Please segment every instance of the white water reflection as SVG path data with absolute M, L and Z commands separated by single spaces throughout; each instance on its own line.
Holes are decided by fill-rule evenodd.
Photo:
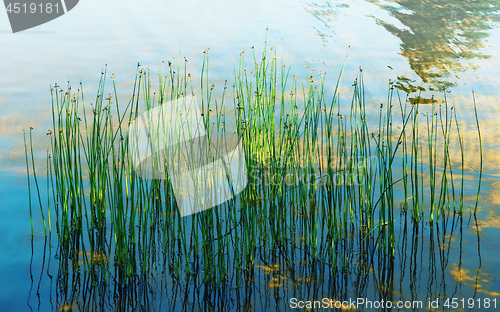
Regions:
M 283 53 L 283 58 L 299 76 L 304 73 L 304 60 L 311 66 L 324 67 L 331 82 L 335 81 L 349 44 L 348 57 L 342 88 L 349 89 L 360 65 L 364 68 L 367 95 L 370 102 L 384 101 L 387 90 L 387 80 L 402 74 L 421 83 L 419 75 L 412 70 L 411 64 L 401 51 L 401 40 L 376 22 L 381 21 L 403 30 L 409 28 L 394 18 L 404 14 L 405 7 L 394 2 L 340 1 L 298 2 L 276 1 L 260 1 L 237 3 L 229 1 L 209 2 L 189 1 L 181 3 L 119 1 L 84 1 L 70 14 L 31 30 L 15 34 L 7 33 L 10 27 L 6 16 L 0 20 L 0 56 L 2 60 L 0 80 L 0 145 L 2 169 L 23 166 L 23 159 L 12 159 L 10 151 L 22 149 L 22 130 L 34 126 L 35 145 L 46 148 L 48 143 L 44 133 L 50 126 L 50 86 L 57 82 L 64 86 L 68 80 L 74 86 L 82 81 L 88 102 L 94 98 L 100 72 L 106 63 L 115 76 L 122 103 L 128 100 L 137 62 L 158 69 L 162 62 L 179 56 L 179 49 L 189 59 L 188 69 L 195 77 L 201 70 L 202 51 L 210 46 L 210 79 L 215 83 L 233 78 L 233 61 L 243 49 L 249 54 L 252 46 L 262 48 L 269 26 L 268 39 L 270 45 L 277 45 Z M 465 117 L 470 117 L 471 100 L 470 93 L 473 88 L 476 92 L 485 145 L 485 164 L 492 174 L 499 174 L 500 162 L 496 156 L 500 147 L 496 139 L 500 134 L 497 122 L 500 118 L 500 106 L 496 100 L 500 78 L 496 69 L 500 66 L 498 43 L 500 31 L 491 24 L 485 46 L 477 50 L 479 54 L 491 56 L 486 59 L 470 59 L 473 69 L 460 73 L 458 84 L 448 96 L 453 105 L 464 106 Z M 472 127 L 474 120 L 467 118 L 468 127 Z

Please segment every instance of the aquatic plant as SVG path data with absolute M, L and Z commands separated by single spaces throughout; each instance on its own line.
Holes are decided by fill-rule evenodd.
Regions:
M 306 78 L 300 81 L 283 62 L 274 48 L 266 45 L 261 55 L 252 50 L 252 66 L 248 66 L 244 50 L 234 68 L 234 83 L 223 82 L 222 96 L 208 78 L 209 50 L 205 50 L 198 96 L 185 61 L 167 62 L 158 73 L 158 90 L 153 89 L 150 69 L 137 68 L 132 95 L 127 105 L 121 107 L 113 73 L 112 80 L 113 95 L 105 96 L 107 69 L 102 72 L 95 100 L 89 105 L 85 100 L 82 83 L 75 92 L 69 84 L 65 90 L 56 85 L 51 89 L 53 129 L 49 132 L 51 147 L 47 161 L 47 195 L 49 199 L 46 218 L 39 195 L 43 222 L 48 221 L 51 235 L 50 204 L 55 208 L 55 226 L 59 244 L 57 253 L 64 274 L 83 269 L 95 280 L 126 279 L 164 269 L 177 278 L 203 271 L 204 280 L 218 285 L 234 275 L 238 285 L 244 280 L 242 274 L 253 269 L 260 250 L 293 250 L 300 247 L 306 257 L 340 271 L 348 267 L 353 235 L 359 238 L 358 246 L 373 258 L 376 253 L 383 257 L 393 257 L 398 247 L 395 225 L 408 211 L 415 223 L 424 222 L 434 225 L 451 213 L 463 214 L 465 189 L 464 150 L 455 109 L 445 101 L 424 106 L 411 101 L 408 94 L 403 96 L 395 81 L 389 82 L 387 102 L 371 105 L 366 102 L 362 68 L 353 83 L 352 99 L 347 109 L 342 106 L 338 92 L 343 70 L 342 66 L 332 95 L 327 95 L 326 72 L 306 67 Z M 128 126 L 139 114 L 190 94 L 200 97 L 202 124 L 209 137 L 217 132 L 236 133 L 241 139 L 245 153 L 249 184 L 244 192 L 214 208 L 181 219 L 170 179 L 147 179 L 138 173 L 133 163 Z M 461 161 L 461 178 L 458 182 L 453 173 L 456 169 L 449 150 L 459 142 Z M 32 174 L 39 193 L 32 147 L 30 143 Z M 30 175 L 28 149 L 26 144 L 28 183 Z M 31 184 L 29 184 L 31 219 Z M 480 139 L 479 124 L 476 112 L 476 121 Z M 480 192 L 479 182 L 476 203 Z

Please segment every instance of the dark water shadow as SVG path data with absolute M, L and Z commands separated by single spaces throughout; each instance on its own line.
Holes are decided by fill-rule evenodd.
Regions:
M 466 295 L 472 298 L 479 297 L 481 263 L 479 230 L 477 232 L 477 253 L 479 265 L 473 274 L 466 277 L 475 285 L 465 285 L 460 278 L 454 279 L 450 271 L 474 271 L 471 254 L 463 260 L 463 231 L 467 226 L 467 220 L 456 215 L 448 215 L 432 227 L 415 223 L 403 213 L 399 221 L 398 247 L 393 255 L 384 251 L 380 245 L 384 238 L 384 230 L 367 239 L 357 228 L 346 229 L 347 235 L 334 242 L 337 246 L 335 254 L 330 254 L 331 232 L 326 228 L 321 238 L 323 242 L 318 248 L 311 247 L 306 229 L 299 226 L 289 240 L 283 240 L 277 228 L 270 227 L 273 243 L 257 244 L 254 255 L 253 266 L 239 269 L 234 266 L 234 254 L 226 257 L 227 272 L 218 283 L 203 278 L 203 255 L 196 256 L 194 250 L 189 251 L 190 272 L 186 272 L 182 244 L 174 238 L 162 235 L 162 224 L 153 224 L 147 229 L 150 240 L 146 247 L 138 240 L 137 272 L 130 274 L 122 271 L 117 263 L 100 255 L 93 265 L 93 272 L 84 272 L 82 249 L 63 253 L 64 246 L 59 246 L 57 274 L 55 289 L 52 289 L 52 275 L 46 274 L 51 280 L 50 310 L 55 311 L 249 311 L 290 310 L 290 298 L 328 298 L 332 305 L 354 298 L 364 298 L 374 301 L 382 299 L 386 301 L 423 301 L 424 309 L 429 299 Z M 45 249 L 38 288 L 46 270 L 45 262 L 52 257 Z M 241 228 L 229 234 L 229 243 L 234 240 Z M 371 311 L 370 306 L 358 306 L 359 311 Z M 147 248 L 147 257 L 141 260 L 142 248 Z M 47 298 L 37 298 L 43 302 L 43 306 L 47 307 Z M 179 257 L 174 256 L 164 248 L 173 250 Z M 419 311 L 421 308 L 413 308 L 409 311 Z M 55 303 L 51 302 L 54 291 Z M 212 241 L 214 247 L 218 241 Z M 379 311 L 391 311 L 386 308 Z

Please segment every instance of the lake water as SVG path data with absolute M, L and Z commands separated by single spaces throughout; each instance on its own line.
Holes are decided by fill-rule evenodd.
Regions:
M 103 1 L 87 0 L 79 3 L 72 11 L 50 23 L 12 35 L 6 13 L 0 13 L 0 214 L 0 304 L 5 311 L 70 311 L 90 311 L 99 310 L 86 295 L 91 285 L 89 281 L 69 282 L 59 275 L 54 246 L 50 249 L 44 238 L 41 218 L 35 218 L 36 233 L 31 237 L 23 137 L 23 131 L 33 127 L 34 145 L 39 151 L 37 160 L 43 164 L 45 152 L 50 144 L 46 131 L 51 128 L 51 86 L 83 83 L 86 94 L 95 94 L 103 68 L 116 75 L 118 94 L 126 101 L 130 95 L 138 62 L 155 73 L 164 61 L 175 61 L 180 57 L 186 56 L 188 72 L 200 75 L 204 49 L 210 48 L 210 79 L 215 85 L 234 79 L 233 65 L 244 49 L 249 58 L 253 47 L 261 52 L 267 35 L 268 46 L 275 46 L 299 77 L 307 66 L 328 72 L 327 84 L 333 85 L 348 53 L 339 95 L 347 105 L 350 100 L 352 83 L 362 66 L 364 74 L 367 103 L 374 105 L 386 101 L 389 80 L 404 76 L 414 80 L 413 85 L 425 87 L 424 98 L 444 98 L 439 89 L 445 87 L 447 100 L 458 109 L 466 156 L 465 166 L 467 179 L 477 179 L 479 171 L 479 145 L 473 110 L 472 90 L 475 94 L 483 143 L 483 181 L 476 222 L 467 210 L 462 221 L 452 217 L 437 230 L 424 225 L 407 228 L 401 223 L 400 258 L 388 266 L 394 267 L 389 276 L 385 275 L 388 264 L 380 257 L 377 261 L 378 272 L 362 270 L 349 272 L 351 280 L 336 277 L 327 269 L 317 267 L 308 256 L 297 250 L 289 268 L 278 255 L 267 264 L 256 265 L 257 275 L 243 288 L 229 288 L 210 293 L 197 293 L 198 282 L 175 282 L 168 274 L 155 276 L 154 281 L 139 290 L 134 303 L 121 303 L 129 309 L 135 304 L 142 305 L 142 310 L 229 310 L 264 311 L 289 308 L 290 298 L 302 300 L 362 298 L 417 300 L 456 298 L 480 300 L 497 298 L 500 307 L 499 251 L 500 217 L 500 70 L 500 1 L 301 1 L 187 1 L 171 3 L 163 1 Z M 120 311 L 116 293 L 108 290 L 101 298 L 107 310 Z M 465 207 L 474 206 L 476 184 L 466 195 Z M 290 266 L 295 267 L 295 278 L 290 278 Z M 150 289 L 157 295 L 148 298 Z

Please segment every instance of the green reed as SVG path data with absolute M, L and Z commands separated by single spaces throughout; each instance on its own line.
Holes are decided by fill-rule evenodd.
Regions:
M 483 153 L 482 140 L 477 112 L 477 109 L 474 91 L 472 94 L 473 96 L 474 110 L 474 114 L 478 133 L 480 152 L 480 167 L 479 172 L 478 187 L 475 206 L 474 209 L 474 214 L 476 214 L 478 205 L 480 192 L 481 188 L 482 175 L 483 171 Z
M 33 218 L 32 211 L 31 192 L 31 187 L 29 169 L 28 155 L 27 151 L 28 151 L 26 140 L 26 135 L 24 131 L 23 132 L 24 141 L 25 149 L 25 157 L 26 165 L 27 177 L 28 193 L 29 207 L 30 213 L 31 233 L 33 237 Z
M 131 98 L 126 105 L 120 104 L 113 73 L 112 92 L 105 96 L 107 71 L 103 70 L 95 98 L 90 105 L 85 100 L 82 84 L 76 90 L 54 86 L 52 90 L 52 114 L 51 147 L 47 163 L 47 194 L 54 206 L 60 258 L 65 269 L 89 271 L 94 279 L 107 280 L 116 275 L 126 278 L 139 274 L 151 274 L 161 267 L 177 277 L 202 271 L 205 280 L 219 284 L 234 274 L 239 282 L 243 274 L 253 267 L 261 250 L 301 248 L 314 260 L 345 271 L 349 262 L 348 248 L 354 232 L 361 234 L 359 244 L 385 257 L 395 257 L 398 213 L 409 212 L 416 223 L 426 219 L 432 226 L 452 210 L 462 214 L 466 189 L 464 185 L 464 151 L 456 113 L 446 102 L 422 106 L 403 95 L 395 82 L 389 82 L 387 102 L 373 105 L 366 102 L 362 68 L 353 83 L 351 102 L 347 105 L 342 104 L 338 92 L 344 67 L 340 71 L 332 95 L 327 92 L 326 72 L 306 65 L 305 79 L 299 80 L 275 49 L 266 45 L 260 55 L 253 48 L 250 66 L 243 50 L 234 66 L 234 81 L 223 83 L 221 92 L 209 79 L 209 49 L 204 52 L 199 91 L 195 88 L 185 60 L 164 63 L 158 73 L 158 86 L 154 87 L 151 71 L 138 65 Z M 184 218 L 179 216 L 171 178 L 145 179 L 133 165 L 128 126 L 141 113 L 196 92 L 200 92 L 202 124 L 210 141 L 218 133 L 236 133 L 241 139 L 246 157 L 248 185 L 244 191 L 221 205 Z M 456 144 L 456 133 L 460 148 L 462 177 L 460 183 L 453 178 L 454 166 L 450 151 Z M 152 169 L 167 165 L 167 160 L 159 159 L 151 162 Z M 38 190 L 34 159 L 32 155 L 33 176 Z M 146 113 L 146 118 L 153 122 L 155 116 Z M 50 234 L 50 203 L 47 207 Z M 477 111 L 476 120 L 482 153 Z M 156 145 L 164 134 L 158 132 Z M 475 213 L 481 185 L 479 181 Z M 26 154 L 28 181 L 30 173 Z M 419 118 L 426 113 L 424 124 Z M 198 183 L 205 182 L 200 175 Z

